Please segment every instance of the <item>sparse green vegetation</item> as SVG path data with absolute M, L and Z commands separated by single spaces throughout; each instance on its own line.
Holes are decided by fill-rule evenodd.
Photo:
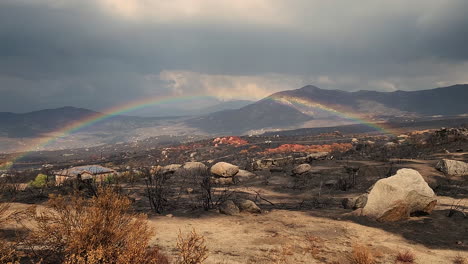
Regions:
M 48 176 L 44 174 L 38 174 L 35 178 L 34 180 L 29 183 L 29 186 L 35 188 L 43 188 L 47 185 L 48 181 Z

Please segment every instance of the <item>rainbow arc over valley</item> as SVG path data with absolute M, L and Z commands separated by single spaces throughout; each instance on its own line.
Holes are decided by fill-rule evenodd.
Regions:
M 88 116 L 82 119 L 75 121 L 69 123 L 57 130 L 47 134 L 47 136 L 38 138 L 17 151 L 9 161 L 0 165 L 0 170 L 2 167 L 7 167 L 12 165 L 20 159 L 28 155 L 28 153 L 38 150 L 56 140 L 67 136 L 87 127 L 114 116 L 122 115 L 143 108 L 163 104 L 168 104 L 206 98 L 213 98 L 213 96 L 201 95 L 196 96 L 174 96 L 145 98 L 114 106 L 105 110 Z M 384 123 L 369 120 L 358 114 L 348 110 L 339 110 L 339 107 L 319 102 L 314 101 L 308 98 L 280 95 L 281 96 L 272 95 L 262 100 L 270 100 L 292 106 L 302 106 L 314 109 L 319 109 L 340 117 L 368 126 L 376 130 L 386 134 L 397 135 L 391 129 L 384 127 Z

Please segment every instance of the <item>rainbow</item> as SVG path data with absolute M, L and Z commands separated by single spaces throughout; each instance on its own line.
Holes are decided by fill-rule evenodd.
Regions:
M 270 100 L 286 105 L 294 107 L 301 112 L 301 109 L 294 106 L 301 106 L 306 107 L 309 109 L 318 109 L 332 114 L 339 117 L 352 121 L 356 123 L 362 124 L 372 128 L 384 134 L 396 136 L 398 135 L 397 131 L 394 131 L 394 129 L 386 125 L 386 123 L 382 121 L 375 121 L 362 115 L 363 114 L 356 113 L 351 109 L 342 108 L 344 106 L 325 104 L 320 102 L 314 101 L 308 98 L 297 97 L 293 96 L 281 95 L 275 95 L 265 98 L 265 100 Z
M 140 99 L 123 104 L 115 106 L 88 116 L 80 120 L 75 121 L 68 124 L 55 131 L 49 133 L 45 136 L 34 140 L 21 149 L 17 150 L 15 154 L 6 163 L 0 163 L 0 169 L 7 169 L 20 159 L 28 155 L 29 153 L 39 149 L 49 144 L 58 139 L 63 138 L 82 129 L 114 116 L 120 115 L 150 106 L 169 104 L 179 102 L 183 102 L 192 100 L 213 98 L 213 96 L 201 95 L 196 96 L 179 96 L 153 97 Z
M 174 96 L 151 98 L 146 98 L 115 106 L 100 112 L 95 113 L 80 120 L 72 122 L 59 129 L 48 134 L 48 136 L 42 137 L 35 140 L 22 149 L 17 151 L 17 154 L 12 156 L 8 161 L 0 165 L 0 169 L 11 167 L 16 162 L 30 153 L 43 147 L 60 138 L 63 138 L 84 128 L 114 116 L 120 115 L 150 106 L 165 104 L 188 101 L 197 99 L 210 98 L 211 96 L 202 95 L 204 96 Z M 294 97 L 281 95 L 282 96 L 273 96 L 267 97 L 263 100 L 272 100 L 284 104 L 295 106 L 303 106 L 322 110 L 332 114 L 358 123 L 363 124 L 383 133 L 395 135 L 389 128 L 385 128 L 382 123 L 378 123 L 374 121 L 365 119 L 360 115 L 348 110 L 338 110 L 340 107 L 327 105 L 319 102 L 315 102 L 307 98 Z

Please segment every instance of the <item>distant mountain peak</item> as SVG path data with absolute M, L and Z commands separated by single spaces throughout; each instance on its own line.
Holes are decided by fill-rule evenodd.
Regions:
M 299 90 L 309 91 L 324 90 L 316 86 L 312 85 L 307 85 L 303 87 L 298 89 Z

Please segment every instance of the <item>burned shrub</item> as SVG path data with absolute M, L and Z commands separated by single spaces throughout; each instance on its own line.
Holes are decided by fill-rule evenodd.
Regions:
M 86 263 L 90 264 L 99 263 L 167 263 L 167 259 L 159 251 L 157 247 L 150 247 L 149 243 L 153 233 L 146 221 L 146 216 L 142 214 L 137 214 L 130 212 L 130 202 L 127 198 L 108 189 L 100 189 L 97 196 L 87 199 L 77 194 L 70 196 L 53 196 L 47 203 L 48 209 L 39 211 L 34 208 L 26 213 L 28 218 L 34 221 L 36 228 L 29 230 L 30 232 L 24 243 L 30 250 L 32 260 L 44 263 Z
M 146 176 L 145 180 L 146 186 L 146 193 L 150 203 L 152 209 L 157 213 L 162 213 L 167 205 L 170 188 L 168 181 L 172 175 L 158 171 L 153 172 L 148 169 L 143 172 Z

